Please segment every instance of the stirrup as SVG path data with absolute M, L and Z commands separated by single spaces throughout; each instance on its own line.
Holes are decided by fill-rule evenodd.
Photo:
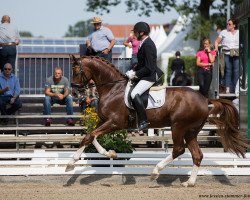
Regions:
M 139 131 L 147 130 L 148 128 L 148 126 L 150 123 L 146 121 L 142 121 L 138 126 Z

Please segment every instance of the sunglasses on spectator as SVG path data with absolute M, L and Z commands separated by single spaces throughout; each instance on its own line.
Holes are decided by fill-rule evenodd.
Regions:
M 12 69 L 10 68 L 4 68 L 4 70 L 6 70 L 10 71 Z

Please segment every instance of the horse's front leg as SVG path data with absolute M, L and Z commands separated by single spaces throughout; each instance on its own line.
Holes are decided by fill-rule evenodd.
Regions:
M 92 138 L 91 134 L 89 134 L 85 136 L 82 141 L 80 145 L 80 147 L 73 156 L 67 165 L 66 170 L 65 168 L 65 172 L 67 172 L 73 170 L 74 170 L 75 166 L 75 163 L 80 159 L 81 155 L 83 152 L 87 144 L 91 143 L 93 140 L 93 136 Z
M 69 171 L 73 170 L 75 166 L 75 164 L 80 158 L 80 157 L 84 150 L 86 145 L 91 143 L 95 146 L 99 153 L 111 158 L 116 158 L 117 156 L 115 152 L 111 150 L 108 152 L 100 145 L 96 139 L 99 135 L 100 135 L 114 131 L 114 126 L 112 126 L 112 122 L 110 121 L 108 121 L 104 123 L 96 129 L 90 134 L 86 135 L 83 139 L 80 145 L 80 147 L 77 151 L 73 156 L 73 157 L 69 162 L 65 170 L 66 172 Z

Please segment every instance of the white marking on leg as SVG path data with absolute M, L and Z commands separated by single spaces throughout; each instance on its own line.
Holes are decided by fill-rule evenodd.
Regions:
M 109 153 L 99 144 L 96 138 L 97 137 L 95 137 L 92 143 L 100 154 L 104 155 L 108 157 L 109 157 Z
M 173 159 L 172 154 L 168 156 L 157 164 L 153 171 L 153 174 L 159 174 L 159 170 L 160 171 L 166 167 L 169 163 L 173 161 Z
M 80 157 L 83 152 L 85 148 L 85 145 L 83 146 L 77 150 L 73 157 L 75 159 L 73 160 L 77 160 L 76 161 L 80 159 Z
M 190 178 L 188 179 L 189 180 L 181 184 L 185 187 L 192 186 L 194 186 L 196 182 L 196 181 L 199 168 L 197 165 L 193 165 L 193 166 Z
M 193 166 L 190 178 L 189 179 L 189 183 L 193 184 L 194 185 L 196 181 L 197 176 L 199 168 L 197 165 L 193 165 Z
M 65 172 L 73 170 L 75 166 L 74 167 L 75 162 L 77 162 L 80 158 L 81 155 L 85 148 L 85 145 L 83 146 L 82 147 L 78 149 L 69 162 L 67 166 L 65 171 L 67 171 Z

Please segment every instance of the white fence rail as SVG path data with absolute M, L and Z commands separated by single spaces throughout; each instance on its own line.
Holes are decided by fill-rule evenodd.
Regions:
M 86 174 L 124 174 L 145 175 L 149 175 L 152 171 L 155 165 L 169 154 L 165 152 L 135 152 L 130 154 L 120 153 L 117 160 L 111 159 L 101 160 L 105 157 L 96 153 L 90 153 L 82 154 L 81 160 L 76 163 L 76 167 L 73 171 L 65 172 L 65 168 L 67 164 L 72 157 L 74 152 L 70 151 L 47 152 L 44 150 L 35 150 L 34 152 L 24 153 L 0 152 L 0 176 L 13 175 L 53 175 Z M 247 159 L 242 159 L 230 153 L 204 153 L 204 157 L 198 175 L 246 175 L 250 176 L 250 153 L 246 154 Z M 186 153 L 173 162 L 165 169 L 160 174 L 185 175 L 190 175 L 192 167 L 192 159 L 190 153 Z

